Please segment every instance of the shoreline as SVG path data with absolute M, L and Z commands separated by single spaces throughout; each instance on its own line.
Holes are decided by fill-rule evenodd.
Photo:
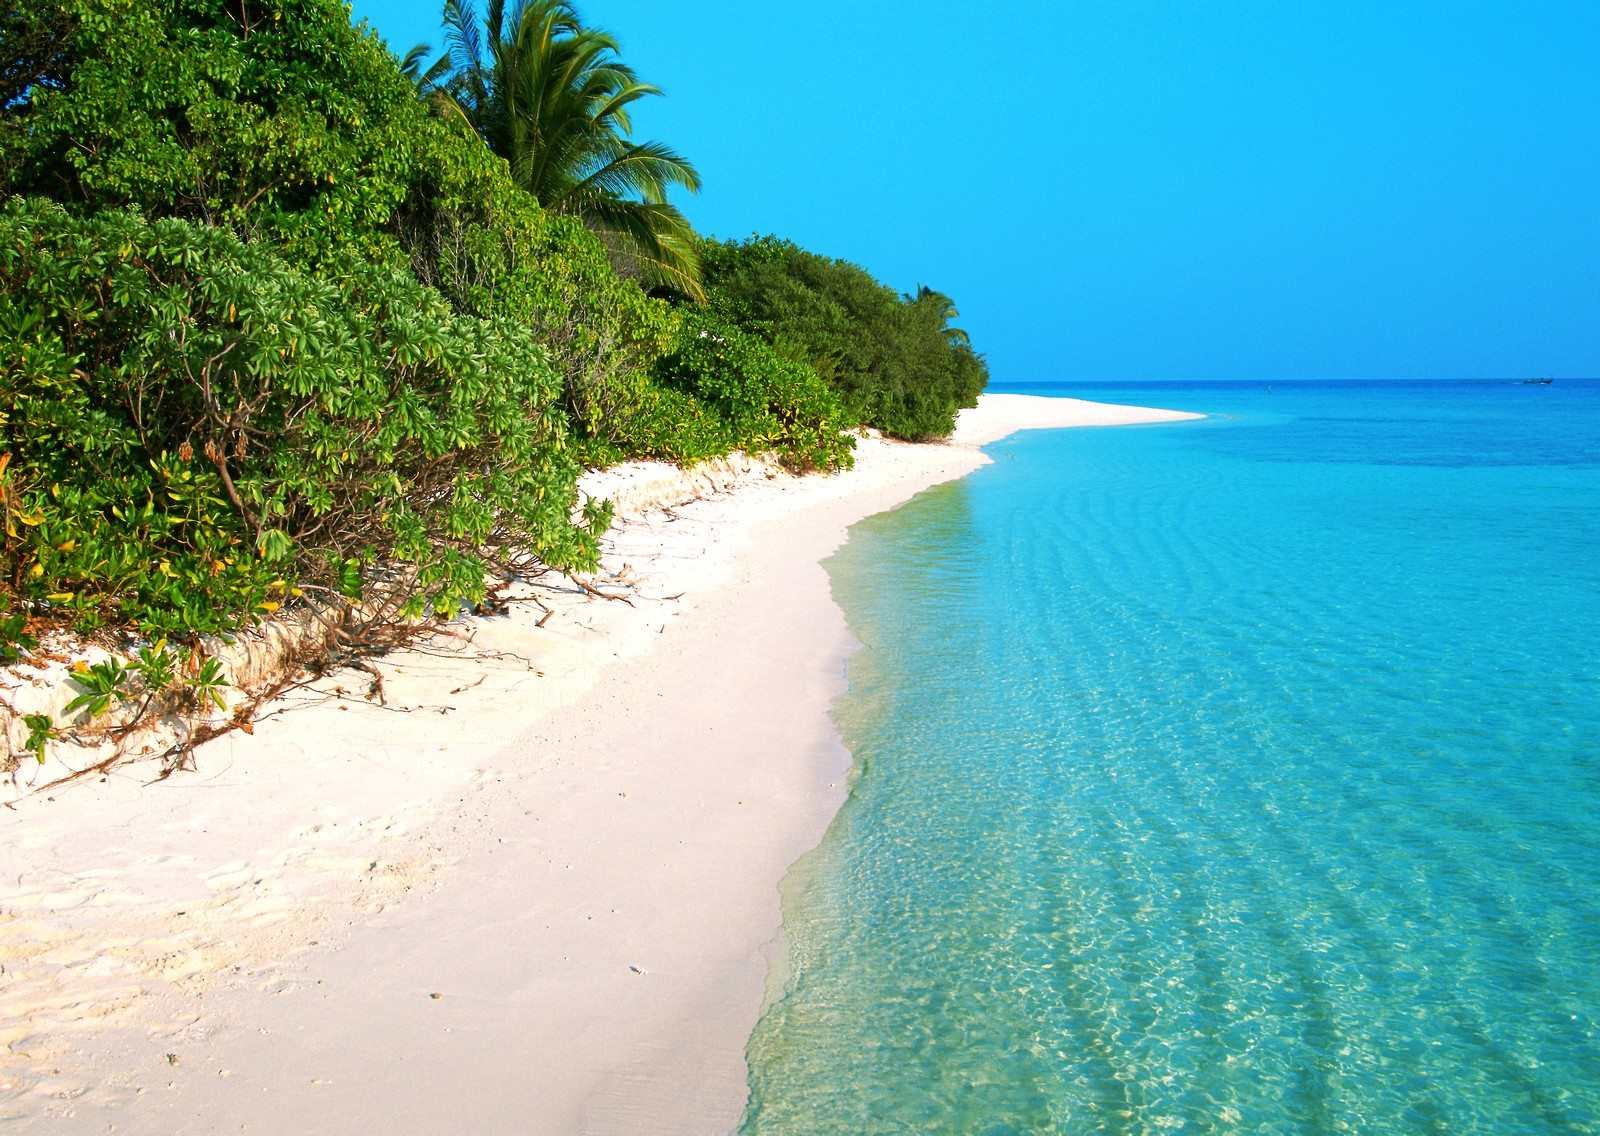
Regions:
M 609 535 L 606 566 L 631 603 L 564 594 L 548 628 L 529 604 L 472 624 L 472 642 L 444 639 L 380 658 L 388 705 L 367 700 L 368 676 L 344 670 L 262 716 L 254 736 L 228 736 L 201 749 L 197 771 L 148 787 L 135 766 L 5 813 L 12 864 L 0 894 L 9 1014 L 0 1049 L 0 1118 L 34 1131 L 377 1131 L 728 1132 L 745 1097 L 744 1045 L 758 1014 L 781 925 L 777 882 L 820 839 L 839 805 L 849 762 L 828 714 L 853 646 L 820 564 L 855 522 L 988 462 L 977 448 L 1020 429 L 1167 421 L 1196 416 L 1026 395 L 988 395 L 960 420 L 952 445 L 862 441 L 855 472 L 794 480 L 752 467 L 726 471 L 731 491 L 627 520 Z

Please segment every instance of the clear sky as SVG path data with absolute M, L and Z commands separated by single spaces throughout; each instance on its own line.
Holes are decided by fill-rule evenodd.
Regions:
M 725 238 L 775 232 L 814 251 L 859 263 L 901 292 L 925 283 L 951 295 L 996 381 L 1600 376 L 1600 3 L 1595 0 L 1057 0 L 1041 3 L 577 0 L 586 23 L 612 31 L 638 75 L 666 91 L 636 114 L 636 138 L 665 141 L 697 165 L 706 188 L 678 202 L 699 231 Z M 436 3 L 357 0 L 353 9 L 400 51 L 421 40 L 440 45 Z

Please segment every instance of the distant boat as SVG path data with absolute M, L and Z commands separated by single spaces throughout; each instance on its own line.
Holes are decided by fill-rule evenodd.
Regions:
M 1523 385 L 1549 385 L 1553 383 L 1553 377 L 1545 378 L 1531 378 L 1522 380 Z

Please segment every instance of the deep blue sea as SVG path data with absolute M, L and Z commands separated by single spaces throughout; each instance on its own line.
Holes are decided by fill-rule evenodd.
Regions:
M 789 956 L 749 1047 L 752 1095 L 741 1132 L 789 1136 L 1086 1133 L 1600 1134 L 1600 383 L 1559 381 L 1550 386 L 1489 383 L 995 387 L 1200 411 L 1200 423 L 1019 433 L 989 448 L 994 464 L 860 524 L 828 564 L 836 594 L 861 642 L 836 717 L 857 764 L 850 796 L 826 838 L 784 884 Z

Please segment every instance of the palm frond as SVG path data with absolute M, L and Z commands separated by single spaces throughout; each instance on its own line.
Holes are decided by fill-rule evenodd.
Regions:
M 504 0 L 488 0 L 481 25 L 471 0 L 446 0 L 444 11 L 451 75 L 441 85 L 453 98 L 455 108 L 494 151 L 509 162 L 514 181 L 553 211 L 572 214 L 628 250 L 648 279 L 701 298 L 694 234 L 685 217 L 667 202 L 670 189 L 700 190 L 701 178 L 690 162 L 659 142 L 632 143 L 630 109 L 640 99 L 661 93 L 620 60 L 617 41 L 607 32 L 584 26 L 568 0 L 516 0 L 508 12 Z
M 597 163 L 550 203 L 554 209 L 580 213 L 589 198 L 597 196 L 637 197 L 648 203 L 661 204 L 667 202 L 669 186 L 679 186 L 696 193 L 700 186 L 699 175 L 691 164 L 660 143 L 633 144 L 624 142 L 610 151 L 596 154 Z
M 687 220 L 676 208 L 666 203 L 656 204 L 612 198 L 597 198 L 584 218 L 587 224 L 602 236 L 613 235 L 623 238 L 647 282 L 676 290 L 699 302 L 705 300 L 697 247 L 698 240 Z
M 411 48 L 400 61 L 401 71 L 412 83 L 419 97 L 430 98 L 441 93 L 454 72 L 448 52 L 442 55 L 430 65 L 424 68 L 424 63 L 433 50 L 430 44 L 418 43 Z
M 905 303 L 926 309 L 939 323 L 947 342 L 954 344 L 970 345 L 970 338 L 967 332 L 961 328 L 948 326 L 950 320 L 959 318 L 960 314 L 950 296 L 919 283 L 916 293 L 901 293 Z
M 400 59 L 400 71 L 409 79 L 415 82 L 421 75 L 423 61 L 433 52 L 432 45 L 418 42 Z

